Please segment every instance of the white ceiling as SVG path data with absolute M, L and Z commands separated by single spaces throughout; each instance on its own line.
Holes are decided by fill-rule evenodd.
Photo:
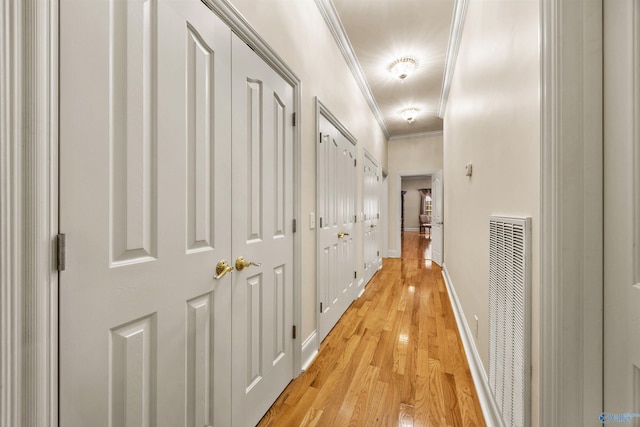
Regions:
M 440 99 L 454 5 L 454 0 L 320 0 L 319 7 L 323 3 L 336 12 L 342 25 L 333 30 L 339 44 L 339 32 L 344 31 L 346 49 L 351 48 L 353 53 L 351 59 L 345 54 L 348 62 L 355 62 L 351 67 L 358 80 L 358 65 L 362 72 L 360 77 L 369 88 L 374 101 L 369 104 L 380 111 L 379 120 L 384 123 L 388 136 L 394 137 L 420 133 L 442 131 L 442 121 L 437 115 Z M 407 56 L 415 58 L 419 64 L 414 74 L 403 81 L 393 77 L 388 70 L 393 60 Z M 416 120 L 410 124 L 399 115 L 402 110 L 413 106 L 419 110 Z

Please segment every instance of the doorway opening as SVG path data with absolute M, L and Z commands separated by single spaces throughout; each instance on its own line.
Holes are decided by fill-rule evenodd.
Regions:
M 395 195 L 398 199 L 396 246 L 399 250 L 398 257 L 402 257 L 407 247 L 406 243 L 411 240 L 415 244 L 410 247 L 420 247 L 424 256 L 442 266 L 442 248 L 443 244 L 442 219 L 443 208 L 442 203 L 442 171 L 414 171 L 397 173 Z M 420 241 L 424 241 L 421 245 L 416 245 Z

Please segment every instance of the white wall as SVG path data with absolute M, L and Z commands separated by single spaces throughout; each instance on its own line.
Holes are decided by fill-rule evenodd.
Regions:
M 416 175 L 422 172 L 434 172 L 443 169 L 443 138 L 442 134 L 427 136 L 419 136 L 390 140 L 388 144 L 388 198 L 389 202 L 388 238 L 389 245 L 388 256 L 393 257 L 398 256 L 400 251 L 399 242 L 400 224 L 399 211 L 401 202 L 398 181 L 401 174 Z
M 431 188 L 431 177 L 415 179 L 409 178 L 402 178 L 401 190 L 406 191 L 404 207 L 405 208 L 404 217 L 404 224 L 405 230 L 410 229 L 419 230 L 419 220 L 421 196 L 419 189 Z
M 316 198 L 315 96 L 317 96 L 357 139 L 360 156 L 364 147 L 385 167 L 387 162 L 387 143 L 386 138 L 370 110 L 323 18 L 312 0 L 230 0 L 233 4 L 261 36 L 291 68 L 301 80 L 302 93 L 301 116 L 299 123 L 302 134 L 302 216 L 299 230 L 302 234 L 302 321 L 301 330 L 302 342 L 316 330 L 316 247 L 315 230 L 309 230 L 309 213 L 315 212 Z M 362 207 L 362 193 L 358 205 Z
M 488 217 L 492 215 L 531 217 L 532 222 L 533 356 L 533 383 L 537 382 L 538 366 L 538 329 L 540 201 L 540 87 L 539 0 L 504 1 L 500 0 L 476 0 L 469 3 L 463 34 L 444 119 L 444 263 L 460 300 L 468 325 L 474 325 L 474 314 L 479 318 L 478 336 L 475 341 L 486 371 L 488 371 L 488 286 L 489 240 Z M 465 176 L 465 165 L 468 161 L 473 163 L 473 177 Z M 532 412 L 537 413 L 537 398 L 534 392 Z

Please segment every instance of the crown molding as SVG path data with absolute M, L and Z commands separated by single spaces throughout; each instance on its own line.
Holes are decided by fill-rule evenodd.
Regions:
M 439 131 L 434 131 L 424 132 L 409 134 L 392 136 L 389 140 L 389 141 L 393 141 L 405 139 L 424 137 L 429 137 L 442 136 L 443 134 L 443 130 L 437 130 Z
M 336 10 L 332 0 L 314 0 L 336 42 L 345 59 L 346 62 L 351 71 L 356 82 L 360 88 L 371 110 L 374 115 L 387 139 L 391 138 L 388 128 L 362 69 Z
M 456 0 L 454 8 L 454 14 L 451 27 L 449 41 L 446 58 L 440 102 L 438 113 L 438 117 L 444 118 L 452 79 L 454 72 L 460 45 L 463 32 L 465 19 L 468 6 L 469 0 Z
M 357 139 L 351 133 L 331 111 L 316 97 L 316 135 L 320 135 L 319 124 L 319 116 L 322 115 L 353 145 L 357 145 Z

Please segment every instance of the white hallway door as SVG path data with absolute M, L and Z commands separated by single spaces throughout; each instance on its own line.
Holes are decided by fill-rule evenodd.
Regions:
M 432 210 L 433 208 L 431 235 L 432 247 L 432 260 L 441 267 L 443 263 L 443 238 L 444 234 L 443 209 L 443 188 L 442 171 L 438 171 L 432 175 Z
M 319 325 L 319 340 L 323 340 L 356 297 L 356 238 L 355 234 L 356 206 L 356 146 L 320 113 L 319 117 L 318 166 L 318 269 Z
M 378 239 L 379 235 L 378 230 L 378 225 L 380 213 L 379 192 L 379 170 L 377 162 L 366 153 L 364 157 L 363 176 L 363 204 L 364 222 L 363 226 L 364 242 L 364 284 L 368 283 L 380 266 L 379 244 Z
M 293 226 L 293 89 L 251 49 L 234 35 L 232 53 L 233 58 L 232 195 L 232 251 L 236 269 L 233 273 L 232 308 L 232 385 L 233 425 L 238 426 L 254 426 L 277 398 L 293 377 Z M 252 265 L 239 271 L 237 261 L 241 256 Z
M 67 236 L 67 267 L 60 279 L 60 426 L 253 426 L 292 377 L 292 238 L 290 225 L 293 218 L 292 164 L 292 90 L 252 52 L 246 53 L 229 28 L 199 1 L 139 0 L 105 2 L 61 1 L 61 103 L 60 228 Z M 240 256 L 259 265 L 231 271 Z M 246 100 L 231 109 L 232 99 Z M 230 268 L 217 268 L 224 259 Z

